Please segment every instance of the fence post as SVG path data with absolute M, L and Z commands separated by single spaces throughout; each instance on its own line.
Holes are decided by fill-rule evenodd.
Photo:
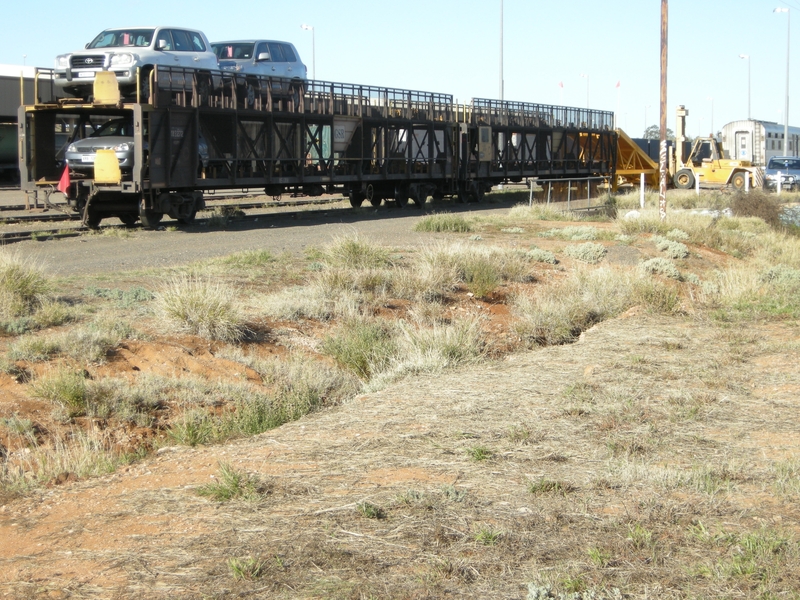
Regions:
M 700 191 L 700 174 L 698 173 L 695 179 L 695 187 L 696 195 L 698 195 L 699 197 Z
M 645 204 L 645 174 L 641 172 L 640 177 L 640 208 L 644 210 Z
M 750 172 L 747 172 L 747 173 L 745 177 L 745 185 L 744 189 L 745 193 L 749 193 L 750 189 Z
M 777 194 L 781 196 L 782 186 L 782 175 L 781 171 L 777 171 Z
M 571 210 L 570 209 L 571 193 L 571 179 L 569 179 L 568 182 L 568 188 L 567 207 L 567 211 Z

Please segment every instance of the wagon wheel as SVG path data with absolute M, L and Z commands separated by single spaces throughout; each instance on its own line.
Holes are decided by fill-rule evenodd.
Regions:
M 683 169 L 678 171 L 675 175 L 674 180 L 675 187 L 679 189 L 691 189 L 695 184 L 695 179 L 694 175 L 691 170 L 687 169 Z

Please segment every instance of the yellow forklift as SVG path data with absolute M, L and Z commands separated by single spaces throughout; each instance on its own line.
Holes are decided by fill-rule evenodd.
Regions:
M 674 173 L 673 182 L 676 188 L 683 189 L 693 189 L 699 180 L 700 187 L 716 188 L 730 186 L 737 190 L 745 189 L 748 178 L 751 189 L 756 183 L 757 177 L 756 170 L 749 161 L 734 160 L 722 158 L 723 154 L 721 144 L 713 137 L 697 137 L 688 156 L 685 161 L 682 153 L 685 137 L 685 119 L 689 111 L 683 106 L 679 106 L 677 112 L 676 151 L 676 169 Z

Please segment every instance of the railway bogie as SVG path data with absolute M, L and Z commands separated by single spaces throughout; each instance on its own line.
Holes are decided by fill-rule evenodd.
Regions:
M 274 198 L 285 194 L 315 196 L 336 191 L 348 196 L 353 207 L 389 201 L 401 207 L 411 203 L 421 208 L 430 196 L 438 200 L 449 197 L 462 202 L 479 202 L 494 185 L 533 178 L 568 179 L 612 176 L 616 159 L 616 137 L 610 112 L 477 99 L 468 105 L 455 105 L 450 95 L 385 88 L 309 81 L 289 97 L 273 97 L 269 91 L 277 87 L 273 81 L 258 82 L 265 94 L 255 103 L 240 103 L 235 80 L 220 75 L 225 84 L 206 95 L 188 94 L 185 89 L 196 87 L 196 72 L 159 68 L 152 76 L 151 103 L 104 105 L 65 101 L 21 107 L 19 116 L 22 188 L 31 193 L 52 193 L 60 183 L 73 209 L 82 213 L 86 224 L 95 225 L 106 216 L 119 216 L 124 222 L 140 219 L 145 226 L 156 227 L 164 215 L 188 224 L 203 206 L 203 192 L 230 189 L 262 189 Z M 86 128 L 120 116 L 133 121 L 133 167 L 103 175 L 96 164 L 93 171 L 65 168 L 59 146 L 86 135 Z

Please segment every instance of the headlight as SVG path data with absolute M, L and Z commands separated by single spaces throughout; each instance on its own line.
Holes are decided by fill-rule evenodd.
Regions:
M 123 53 L 119 54 L 112 54 L 110 61 L 110 66 L 118 66 L 129 65 L 134 62 L 134 58 L 133 54 L 127 53 Z
M 56 68 L 65 68 L 69 66 L 69 60 L 70 54 L 66 54 L 57 56 L 55 60 L 55 64 Z
M 114 151 L 121 152 L 126 152 L 132 149 L 134 144 L 126 142 L 124 142 L 117 145 L 112 148 Z
M 67 152 L 74 153 L 78 152 L 77 151 L 75 144 L 70 144 L 67 149 Z

